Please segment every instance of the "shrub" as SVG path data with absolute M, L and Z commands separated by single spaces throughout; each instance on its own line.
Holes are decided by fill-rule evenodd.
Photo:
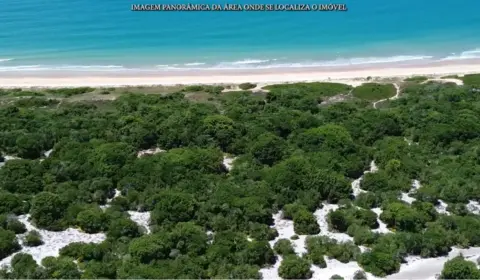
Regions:
M 380 206 L 380 199 L 376 193 L 372 192 L 364 192 L 355 197 L 355 205 L 366 209 L 370 209 L 375 208 Z
M 341 208 L 329 213 L 327 217 L 328 222 L 331 229 L 341 232 L 346 232 L 351 225 L 366 226 L 372 229 L 378 228 L 377 215 L 373 211 L 369 210 L 361 209 L 353 207 L 346 208 Z
M 222 86 L 205 86 L 203 90 L 208 93 L 216 94 L 220 94 L 225 88 Z
M 49 89 L 45 91 L 53 95 L 59 95 L 65 97 L 70 97 L 70 96 L 83 94 L 85 93 L 94 91 L 96 89 L 89 87 L 79 87 L 75 88 L 69 88 Z
M 182 91 L 191 92 L 200 92 L 204 90 L 204 86 L 200 85 L 188 85 L 190 86 L 186 86 Z
M 257 240 L 274 240 L 279 235 L 277 230 L 275 228 L 271 228 L 268 226 L 264 224 L 254 223 L 252 223 L 249 228 L 249 236 L 254 239 Z
M 83 230 L 88 233 L 96 233 L 106 229 L 107 228 L 106 217 L 102 210 L 99 208 L 91 208 L 80 212 L 77 216 L 76 221 L 78 226 Z
M 424 76 L 415 76 L 407 78 L 403 81 L 412 82 L 420 83 L 425 81 L 428 80 L 428 77 Z
M 480 279 L 480 272 L 474 263 L 467 260 L 465 260 L 463 256 L 459 256 L 450 260 L 445 263 L 440 277 L 442 279 Z
M 288 204 L 284 206 L 284 219 L 293 219 L 294 223 L 294 229 L 296 234 L 305 235 L 317 234 L 321 231 L 314 215 L 307 210 L 305 206 L 298 204 Z
M 239 88 L 243 90 L 248 90 L 256 87 L 256 84 L 248 83 L 241 83 L 243 84 L 239 84 Z
M 35 230 L 28 232 L 28 233 L 25 237 L 25 245 L 32 247 L 39 246 L 43 244 L 43 242 L 41 238 L 41 235 L 36 231 Z
M 344 94 L 352 90 L 352 86 L 344 84 L 339 83 L 317 82 L 310 83 L 303 83 L 283 84 L 279 84 L 266 86 L 263 88 L 272 91 L 287 91 L 298 92 L 303 95 L 326 96 L 326 97 L 333 96 L 340 94 Z
M 321 268 L 326 268 L 327 266 L 325 259 L 325 253 L 323 250 L 319 249 L 312 249 L 314 250 L 309 250 L 308 254 L 306 256 L 311 262 Z
M 15 234 L 21 234 L 26 232 L 27 230 L 25 225 L 21 222 L 16 219 L 11 218 L 13 219 L 8 219 L 6 227 L 6 229 L 15 232 Z
M 462 77 L 462 79 L 465 85 L 474 86 L 472 87 L 480 88 L 480 74 L 467 74 Z
M 311 265 L 309 261 L 303 258 L 301 258 L 295 255 L 290 255 L 283 260 L 279 268 L 279 276 L 285 279 L 310 279 L 313 273 L 310 269 Z
M 0 259 L 2 259 L 13 253 L 18 250 L 22 248 L 21 247 L 18 242 L 14 232 L 8 230 L 0 229 Z
M 44 107 L 54 105 L 59 103 L 60 101 L 53 99 L 48 99 L 36 97 L 33 97 L 29 98 L 22 98 L 15 102 L 15 105 L 19 107 Z
M 366 280 L 367 278 L 367 277 L 366 273 L 362 270 L 359 270 L 354 273 L 353 279 L 358 280 Z
M 278 254 L 283 256 L 292 254 L 296 254 L 295 253 L 294 249 L 291 243 L 288 239 L 280 239 L 275 243 L 274 247 L 274 251 Z
M 366 100 L 373 101 L 379 100 L 392 97 L 396 95 L 396 87 L 392 84 L 366 83 L 354 88 L 352 93 L 355 97 Z

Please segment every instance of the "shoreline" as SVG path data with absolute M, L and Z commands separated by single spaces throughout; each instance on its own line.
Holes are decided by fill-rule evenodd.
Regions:
M 434 77 L 449 75 L 459 75 L 475 73 L 480 73 L 480 59 L 457 62 L 445 62 L 426 65 L 378 65 L 367 67 L 363 66 L 307 68 L 296 69 L 292 68 L 281 69 L 219 70 L 185 71 L 157 71 L 152 73 L 132 72 L 123 73 L 119 72 L 89 72 L 85 71 L 80 73 L 69 72 L 52 73 L 42 72 L 8 72 L 0 73 L 0 88 L 9 88 L 18 87 L 22 88 L 37 87 L 80 87 L 84 86 L 97 87 L 153 86 L 160 85 L 168 86 L 177 85 L 206 84 L 237 84 L 249 82 L 254 83 L 278 83 L 301 82 L 339 82 L 366 81 L 367 77 L 374 79 L 383 78 L 402 78 L 419 75 Z

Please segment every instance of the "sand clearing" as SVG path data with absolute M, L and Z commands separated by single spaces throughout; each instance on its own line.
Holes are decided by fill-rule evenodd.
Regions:
M 146 155 L 153 155 L 159 153 L 166 152 L 166 150 L 161 149 L 157 147 L 158 148 L 153 148 L 145 150 L 142 150 L 137 153 L 137 157 L 139 158 Z
M 334 239 L 340 242 L 344 242 L 353 241 L 353 238 L 349 236 L 349 235 L 345 233 L 333 232 L 329 230 L 327 218 L 329 212 L 337 210 L 339 206 L 335 204 L 331 204 L 323 203 L 323 207 L 314 212 L 314 215 L 317 219 L 317 223 L 319 224 L 320 228 L 321 231 L 319 235 L 322 236 L 326 236 L 330 238 Z
M 412 187 L 408 193 L 402 192 L 401 196 L 401 200 L 405 201 L 405 202 L 410 204 L 417 200 L 413 197 L 410 196 L 414 194 L 421 186 L 419 181 L 415 179 L 415 180 L 412 181 Z
M 480 255 L 480 247 L 471 247 L 473 248 L 463 249 L 453 248 L 449 255 L 444 257 L 424 259 L 418 256 L 410 256 L 406 258 L 407 263 L 402 264 L 398 273 L 390 275 L 385 278 L 379 278 L 367 273 L 367 279 L 435 279 L 438 274 L 440 274 L 445 262 L 462 253 L 467 259 L 475 262 Z M 363 270 L 356 262 L 342 263 L 334 259 L 325 258 L 328 267 L 322 268 L 314 265 L 310 266 L 313 273 L 312 279 L 328 279 L 333 275 L 337 274 L 347 279 L 352 279 L 356 271 Z M 324 203 L 322 208 L 317 210 L 314 214 L 320 227 L 321 231 L 317 236 L 327 236 L 341 242 L 347 242 L 352 240 L 353 238 L 344 233 L 331 232 L 328 227 L 327 216 L 329 212 L 338 209 L 338 205 Z M 295 235 L 293 221 L 282 219 L 282 211 L 273 215 L 274 223 L 273 227 L 277 229 L 279 236 L 274 240 L 269 242 L 272 248 L 277 240 L 283 238 L 290 239 L 291 236 Z M 278 270 L 281 264 L 282 258 L 278 257 L 277 261 L 273 266 L 259 270 L 265 279 L 281 279 L 278 274 Z M 291 240 L 295 250 L 296 254 L 300 256 L 307 252 L 305 245 L 306 235 L 299 235 L 298 240 Z M 412 182 L 412 187 L 410 191 L 402 194 L 402 198 L 408 203 L 412 203 L 415 199 L 409 196 L 416 192 L 421 186 L 420 182 L 415 179 Z M 352 182 L 352 189 L 355 196 L 365 191 L 360 188 L 360 183 L 364 176 L 362 176 Z M 379 228 L 372 231 L 386 234 L 391 232 L 387 227 L 385 223 L 378 218 Z M 471 200 L 467 207 L 471 212 L 476 213 L 480 211 L 480 203 Z M 450 214 L 446 210 L 447 204 L 440 200 L 440 204 L 436 208 L 439 213 Z M 370 169 L 363 173 L 376 172 L 378 168 L 373 160 L 370 165 Z M 382 212 L 381 208 L 370 209 L 379 216 Z M 369 249 L 363 246 L 359 246 L 362 252 Z
M 53 151 L 53 149 L 51 149 L 49 150 L 45 152 L 44 151 L 44 156 L 47 158 L 50 156 Z
M 353 194 L 355 197 L 361 193 L 367 192 L 366 191 L 361 189 L 360 186 L 361 181 L 363 180 L 363 176 L 362 176 L 357 179 L 353 181 L 351 185 L 352 187 Z M 378 168 L 373 160 L 370 163 L 370 169 L 366 171 L 364 171 L 364 174 L 369 173 L 373 173 L 378 171 Z
M 298 235 L 298 240 L 292 240 L 289 238 L 295 234 L 293 221 L 284 219 L 281 211 L 273 216 L 274 223 L 273 227 L 278 231 L 279 235 L 275 240 L 269 242 L 272 248 L 277 241 L 282 238 L 289 239 L 292 243 L 296 254 L 300 256 L 307 252 L 305 245 L 305 241 L 308 235 Z M 325 257 L 327 268 L 319 268 L 318 266 L 312 265 L 311 269 L 314 273 L 311 279 L 329 279 L 332 275 L 337 274 L 349 279 L 351 279 L 356 271 L 362 270 L 356 262 L 350 262 L 345 264 L 333 259 L 329 259 Z M 323 203 L 321 208 L 316 210 L 314 213 L 320 228 L 320 233 L 312 236 L 326 236 L 341 242 L 346 242 L 353 241 L 353 238 L 346 234 L 330 231 L 328 227 L 327 216 L 329 212 L 338 209 L 339 205 L 333 204 Z M 277 262 L 272 267 L 260 269 L 264 279 L 281 279 L 278 274 L 278 269 L 280 266 L 282 258 L 278 257 Z M 358 194 L 365 191 L 360 189 L 360 182 L 364 176 L 362 176 L 351 183 L 354 194 Z M 378 169 L 373 160 L 370 164 L 370 169 L 363 173 L 376 172 Z M 372 274 L 367 273 L 369 279 L 375 279 Z M 365 252 L 366 247 L 360 249 Z
M 377 214 L 377 222 L 379 225 L 379 227 L 371 231 L 375 232 L 384 234 L 391 233 L 386 224 L 380 219 L 380 215 L 382 214 L 383 210 L 380 208 L 373 208 L 372 211 Z
M 130 216 L 130 219 L 136 223 L 137 225 L 145 230 L 145 233 L 149 234 L 151 232 L 150 225 L 150 212 L 129 211 L 127 211 Z M 117 189 L 115 189 L 115 194 L 112 199 L 107 199 L 107 204 L 100 206 L 103 210 L 108 209 L 106 208 L 110 207 L 110 203 L 117 197 L 121 196 L 121 192 Z
M 393 84 L 396 89 L 396 93 L 395 96 L 388 98 L 379 100 L 373 103 L 373 107 L 376 109 L 377 108 L 377 104 L 388 100 L 394 100 L 398 98 L 399 98 L 400 90 L 400 88 L 398 84 L 395 83 Z
M 447 210 L 448 204 L 446 203 L 442 200 L 438 200 L 439 202 L 439 204 L 435 206 L 436 209 L 438 213 L 443 214 L 450 215 L 450 214 Z
M 0 261 L 0 266 L 9 266 L 12 258 L 19 252 L 27 253 L 31 255 L 35 261 L 40 264 L 41 260 L 46 257 L 53 256 L 58 256 L 60 249 L 73 242 L 96 243 L 100 243 L 106 239 L 105 233 L 89 234 L 85 233 L 73 228 L 69 228 L 63 231 L 57 232 L 50 231 L 39 229 L 37 228 L 28 221 L 29 215 L 23 215 L 18 217 L 18 220 L 24 224 L 28 231 L 37 230 L 40 234 L 44 244 L 36 247 L 29 247 L 23 244 L 23 239 L 26 235 L 26 233 L 17 235 L 19 242 L 22 246 L 21 250 L 5 258 Z
M 329 259 L 326 256 L 325 259 L 327 266 L 326 268 L 320 268 L 314 265 L 313 264 L 312 269 L 314 273 L 311 279 L 330 279 L 331 276 L 335 275 L 339 275 L 346 279 L 353 279 L 355 272 L 359 270 L 363 270 L 358 264 L 357 262 L 350 262 L 345 264 L 334 259 Z M 376 277 L 369 273 L 366 273 L 368 279 L 370 280 L 381 279 Z
M 476 263 L 476 259 L 480 256 L 480 247 L 472 247 L 467 249 L 463 249 L 453 248 L 451 252 L 445 257 L 422 259 L 418 257 L 411 257 L 407 258 L 408 264 L 402 264 L 399 273 L 394 274 L 386 277 L 386 279 L 396 279 L 400 280 L 405 279 L 416 279 L 420 280 L 431 279 L 433 280 L 437 274 L 440 274 L 442 269 L 445 262 L 461 254 L 463 254 L 465 258 Z
M 463 81 L 459 79 L 449 78 L 431 78 L 421 83 L 426 83 L 431 81 L 443 83 L 455 83 L 457 85 L 463 85 Z
M 0 168 L 4 166 L 6 162 L 10 160 L 20 159 L 22 159 L 17 157 L 5 155 L 2 157 L 4 157 L 4 161 L 2 162 L 0 162 Z
M 145 229 L 145 233 L 149 234 L 151 231 L 149 224 L 150 224 L 150 212 L 144 212 L 132 211 L 128 211 L 129 216 L 130 214 L 130 219 L 133 221 L 139 226 L 144 229 Z
M 466 207 L 472 213 L 478 215 L 480 214 L 480 203 L 477 201 L 469 201 L 469 202 Z
M 233 162 L 234 162 L 236 158 L 235 157 L 231 157 L 226 155 L 224 155 L 224 158 L 222 163 L 227 170 L 230 171 L 233 167 Z

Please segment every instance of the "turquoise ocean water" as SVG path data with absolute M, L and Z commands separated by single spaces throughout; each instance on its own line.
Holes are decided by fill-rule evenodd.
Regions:
M 346 0 L 342 2 L 302 0 L 272 0 L 263 2 L 259 0 L 193 1 L 188 3 L 236 3 L 240 4 L 259 3 L 277 4 L 282 3 L 347 3 L 348 12 L 131 12 L 131 4 L 187 3 L 186 1 L 173 0 L 150 2 L 127 0 L 0 0 L 0 71 L 81 70 L 119 71 L 135 70 L 262 68 L 356 65 L 395 62 L 402 63 L 428 62 L 434 60 L 453 60 L 480 57 L 480 0 Z

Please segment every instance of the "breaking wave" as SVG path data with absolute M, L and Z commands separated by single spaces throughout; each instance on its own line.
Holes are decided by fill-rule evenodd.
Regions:
M 86 72 L 125 71 L 154 71 L 177 70 L 200 70 L 255 69 L 294 68 L 321 67 L 332 67 L 351 66 L 400 63 L 416 63 L 471 59 L 480 58 L 480 48 L 464 51 L 458 54 L 453 53 L 447 56 L 440 57 L 436 57 L 429 55 L 401 55 L 385 57 L 365 57 L 343 58 L 337 58 L 333 60 L 290 60 L 286 58 L 273 58 L 269 59 L 249 58 L 231 61 L 213 62 L 197 61 L 185 63 L 165 64 L 134 66 L 136 67 L 120 65 L 41 65 L 11 65 L 12 63 L 0 65 L 0 72 L 29 71 L 82 71 Z M 13 59 L 0 59 L 0 63 L 10 61 Z

